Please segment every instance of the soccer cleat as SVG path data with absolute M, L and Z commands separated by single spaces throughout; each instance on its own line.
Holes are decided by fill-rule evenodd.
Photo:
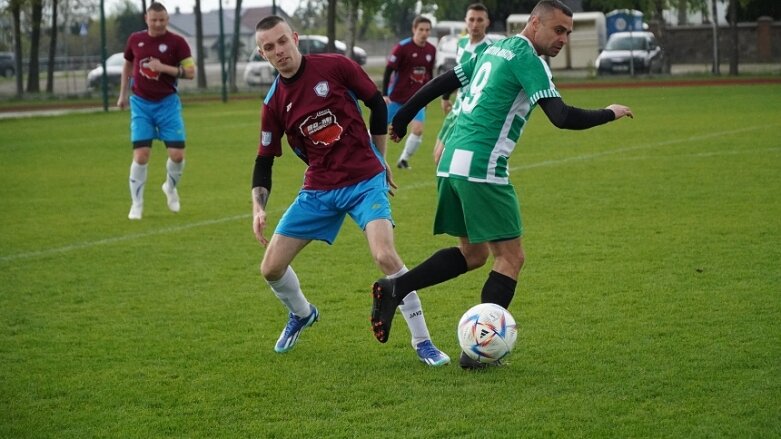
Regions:
M 319 312 L 315 306 L 310 304 L 311 312 L 309 316 L 301 318 L 298 317 L 292 313 L 289 314 L 289 320 L 276 343 L 274 350 L 278 353 L 283 353 L 292 349 L 295 345 L 303 329 L 313 325 L 317 321 L 319 320 Z
M 176 188 L 174 186 L 173 190 L 169 191 L 168 180 L 162 186 L 162 190 L 166 196 L 167 200 L 168 209 L 175 213 L 180 211 L 180 203 L 178 193 Z
M 404 159 L 400 159 L 397 163 L 397 167 L 400 169 L 411 169 L 411 167 L 408 162 L 408 161 Z
M 395 294 L 395 280 L 383 278 L 375 282 L 372 289 L 372 295 L 373 301 L 371 317 L 372 329 L 376 338 L 379 342 L 384 343 L 388 341 L 392 321 L 397 307 L 402 298 L 397 298 Z
M 420 360 L 430 366 L 436 367 L 445 365 L 450 363 L 450 359 L 448 355 L 441 351 L 429 340 L 425 340 L 417 345 L 416 350 L 418 356 Z
M 466 353 L 462 351 L 460 356 L 459 363 L 461 368 L 467 370 L 484 370 L 490 367 L 499 367 L 503 365 L 501 359 L 491 363 L 483 363 L 473 359 L 466 354 Z
M 130 210 L 128 215 L 128 219 L 133 220 L 139 220 L 142 218 L 143 208 L 143 204 L 137 204 L 133 203 Z

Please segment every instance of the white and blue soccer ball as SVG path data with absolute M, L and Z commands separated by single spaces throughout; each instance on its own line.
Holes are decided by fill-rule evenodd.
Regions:
M 488 303 L 482 303 L 469 309 L 460 319 L 457 334 L 461 349 L 471 358 L 482 363 L 493 363 L 502 359 L 509 355 L 515 344 L 517 336 L 516 322 L 511 314 L 504 308 L 496 304 Z

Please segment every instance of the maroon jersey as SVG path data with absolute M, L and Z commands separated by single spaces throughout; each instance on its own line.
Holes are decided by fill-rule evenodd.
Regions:
M 356 98 L 367 101 L 378 92 L 376 85 L 359 65 L 342 55 L 328 54 L 303 55 L 300 68 L 293 78 L 286 79 L 278 76 L 265 98 L 261 119 L 261 138 L 258 156 L 278 156 L 282 154 L 281 137 L 285 132 L 289 144 L 296 154 L 308 164 L 303 185 L 304 189 L 327 190 L 348 186 L 374 176 L 385 169 L 373 145 Z
M 191 51 L 185 39 L 178 35 L 168 32 L 161 36 L 153 37 L 146 30 L 134 33 L 128 38 L 124 53 L 124 58 L 133 63 L 132 90 L 134 94 L 148 100 L 157 101 L 162 99 L 169 95 L 177 92 L 177 77 L 158 72 L 154 72 L 145 67 L 146 61 L 150 58 L 157 58 L 163 63 L 168 65 L 177 66 L 184 60 L 191 57 Z
M 436 48 L 427 41 L 423 47 L 417 45 L 410 37 L 399 42 L 394 48 L 388 58 L 387 66 L 395 71 L 394 78 L 389 85 L 389 97 L 392 102 L 404 103 L 426 83 L 432 79 L 436 54 Z

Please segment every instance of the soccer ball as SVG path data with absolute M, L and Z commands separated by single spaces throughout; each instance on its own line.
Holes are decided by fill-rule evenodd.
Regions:
M 465 353 L 471 358 L 482 363 L 493 363 L 507 356 L 512 350 L 516 341 L 517 335 L 516 323 L 512 315 L 505 309 L 498 305 L 490 303 L 483 303 L 470 308 L 460 319 L 457 333 L 460 346 Z

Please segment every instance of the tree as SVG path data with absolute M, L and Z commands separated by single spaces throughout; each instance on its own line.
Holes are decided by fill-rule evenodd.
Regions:
M 52 95 L 54 87 L 54 80 L 55 60 L 57 44 L 58 30 L 57 20 L 58 8 L 58 0 L 52 0 L 52 14 L 51 21 L 50 40 L 48 58 L 47 81 L 46 92 Z
M 42 15 L 43 5 L 42 0 L 32 0 L 32 7 L 31 22 L 32 28 L 30 46 L 30 57 L 28 65 L 28 75 L 27 92 L 36 93 L 40 92 L 39 73 L 39 49 L 41 30 Z
M 238 92 L 238 89 L 236 81 L 236 66 L 238 58 L 238 54 L 240 43 L 239 35 L 241 22 L 241 14 L 242 0 L 236 0 L 236 5 L 234 11 L 233 35 L 232 36 L 231 48 L 229 64 L 229 83 L 231 92 Z
M 116 24 L 116 30 L 113 41 L 123 48 L 129 36 L 133 33 L 143 29 L 147 26 L 144 23 L 139 24 L 139 16 L 143 16 L 144 12 L 138 9 L 136 5 L 128 0 L 124 0 L 118 7 L 116 15 L 114 17 L 114 21 Z
M 327 48 L 327 52 L 335 52 L 336 26 L 337 4 L 337 0 L 328 0 L 327 30 L 328 43 Z
M 16 96 L 20 98 L 23 96 L 23 84 L 22 79 L 23 75 L 22 62 L 21 28 L 21 14 L 22 0 L 11 0 L 10 5 L 13 23 L 14 41 L 14 48 L 16 67 Z
M 203 30 L 201 4 L 201 0 L 195 0 L 194 14 L 195 16 L 196 44 L 196 50 L 197 56 L 196 60 L 197 70 L 197 85 L 199 89 L 207 89 L 207 82 L 205 66 L 205 53 L 203 41 Z

